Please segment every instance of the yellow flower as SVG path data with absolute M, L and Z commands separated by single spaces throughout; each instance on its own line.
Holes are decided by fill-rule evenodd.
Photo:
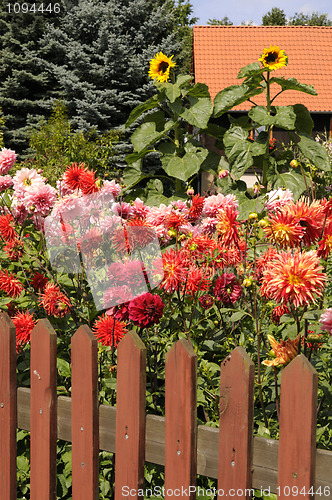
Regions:
M 272 335 L 267 336 L 270 344 L 274 353 L 276 357 L 272 360 L 264 360 L 262 363 L 267 366 L 273 366 L 284 365 L 288 363 L 297 356 L 298 352 L 298 345 L 300 338 L 300 333 L 294 340 L 288 339 L 286 341 L 282 340 L 278 343 Z
M 275 70 L 287 65 L 288 59 L 283 49 L 282 51 L 279 46 L 272 45 L 268 48 L 265 48 L 262 55 L 259 59 L 265 67 L 271 70 Z
M 150 62 L 149 76 L 153 79 L 157 78 L 157 82 L 165 82 L 169 79 L 170 69 L 176 65 L 176 63 L 172 61 L 173 55 L 171 57 L 167 57 L 166 55 L 160 52 L 153 57 Z

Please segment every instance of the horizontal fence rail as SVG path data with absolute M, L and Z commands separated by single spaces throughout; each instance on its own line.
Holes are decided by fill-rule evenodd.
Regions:
M 181 487 L 195 486 L 196 474 L 218 479 L 218 489 L 227 492 L 241 488 L 243 492 L 235 494 L 236 498 L 250 499 L 250 488 L 277 493 L 279 500 L 291 496 L 289 488 L 298 488 L 300 498 L 312 498 L 310 487 L 314 486 L 317 498 L 332 498 L 332 452 L 315 449 L 317 393 L 317 372 L 303 355 L 297 356 L 283 371 L 281 379 L 280 422 L 280 441 L 253 436 L 254 366 L 250 358 L 241 347 L 237 347 L 221 364 L 220 394 L 220 428 L 197 425 L 196 414 L 196 393 L 197 359 L 189 342 L 183 340 L 176 342 L 166 356 L 165 379 L 165 417 L 145 414 L 145 386 L 146 348 L 136 333 L 128 333 L 118 347 L 117 388 L 117 407 L 98 405 L 97 382 L 97 341 L 87 326 L 81 326 L 72 338 L 72 398 L 56 395 L 56 335 L 48 320 L 40 320 L 32 333 L 31 348 L 31 388 L 16 388 L 16 359 L 15 330 L 7 314 L 0 315 L 0 500 L 14 500 L 16 496 L 16 452 L 14 439 L 17 427 L 31 432 L 31 499 L 36 500 L 55 500 L 56 468 L 56 439 L 72 442 L 73 476 L 73 500 L 96 500 L 98 496 L 98 449 L 115 453 L 115 499 L 125 498 L 121 486 L 133 488 L 137 493 L 129 498 L 141 498 L 140 489 L 144 484 L 144 461 L 165 466 L 165 486 L 170 492 Z M 174 496 L 166 490 L 165 499 Z M 196 498 L 192 490 L 190 498 Z

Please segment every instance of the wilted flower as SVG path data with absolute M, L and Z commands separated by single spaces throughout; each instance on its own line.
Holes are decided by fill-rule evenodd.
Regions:
M 276 357 L 272 360 L 264 360 L 262 363 L 267 366 L 273 366 L 284 365 L 288 363 L 297 356 L 298 352 L 298 346 L 300 338 L 300 333 L 294 340 L 288 339 L 286 341 L 282 340 L 278 343 L 275 338 L 271 335 L 267 336 L 270 344 L 274 353 Z

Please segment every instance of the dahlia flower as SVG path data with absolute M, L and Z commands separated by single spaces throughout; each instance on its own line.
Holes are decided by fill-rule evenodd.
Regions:
M 242 288 L 238 281 L 236 277 L 233 273 L 225 273 L 216 279 L 213 295 L 223 303 L 223 304 L 228 305 L 234 304 L 239 299 L 242 294 Z
M 218 221 L 216 228 L 219 235 L 221 241 L 223 245 L 227 245 L 236 244 L 239 238 L 238 228 L 239 224 L 236 220 L 238 215 L 238 211 L 230 207 L 226 207 L 224 210 L 220 210 L 217 215 Z
M 0 215 L 0 233 L 2 238 L 7 242 L 15 240 L 19 239 L 18 238 L 18 234 L 14 228 L 12 224 L 13 222 L 13 218 L 11 214 L 8 214 L 4 215 Z
M 43 216 L 47 216 L 51 209 L 55 203 L 57 197 L 57 193 L 55 188 L 47 184 L 35 184 L 25 195 L 23 201 L 25 208 L 36 215 Z
M 267 264 L 262 278 L 261 291 L 262 296 L 272 299 L 283 304 L 289 303 L 297 307 L 309 304 L 322 296 L 326 279 L 326 274 L 322 272 L 323 268 L 319 263 L 319 259 L 316 252 L 312 250 L 302 253 L 295 249 L 294 253 L 290 252 L 284 252 L 277 254 L 271 262 Z
M 331 336 L 332 334 L 332 308 L 327 308 L 320 317 L 321 329 L 327 331 Z
M 14 193 L 18 200 L 22 200 L 25 198 L 25 194 L 33 187 L 37 185 L 44 185 L 44 178 L 39 174 L 38 174 L 36 169 L 29 169 L 25 167 L 16 172 L 13 178 L 13 183 Z
M 298 334 L 294 340 L 288 339 L 286 341 L 282 340 L 278 343 L 275 338 L 271 335 L 267 336 L 270 344 L 274 353 L 276 357 L 272 360 L 265 360 L 261 363 L 267 366 L 273 366 L 284 365 L 288 363 L 297 356 L 298 352 L 298 346 L 301 334 Z
M 125 324 L 118 320 L 113 318 L 109 315 L 104 314 L 99 318 L 97 319 L 92 328 L 93 333 L 101 344 L 105 346 L 116 347 L 127 331 Z
M 16 160 L 17 156 L 15 152 L 13 150 L 5 148 L 1 148 L 3 149 L 0 152 L 0 174 L 5 176 L 8 172 L 13 166 Z
M 30 342 L 31 338 L 31 333 L 37 322 L 34 318 L 32 313 L 31 315 L 28 310 L 24 312 L 18 312 L 11 318 L 15 326 L 16 330 L 16 349 L 17 353 L 20 351 L 21 347 L 25 345 Z
M 22 283 L 11 273 L 10 273 L 6 270 L 4 271 L 0 271 L 0 290 L 4 291 L 6 294 L 13 298 L 15 298 L 19 296 L 23 290 L 24 289 Z
M 304 230 L 301 225 L 300 222 L 291 215 L 278 210 L 276 213 L 270 215 L 269 220 L 269 225 L 264 228 L 264 232 L 267 237 L 271 239 L 274 244 L 278 245 L 281 249 L 292 248 L 298 245 L 302 238 L 304 233 Z
M 70 165 L 69 165 L 63 175 L 63 181 L 66 187 L 71 190 L 74 191 L 80 189 L 81 185 L 81 177 L 83 173 L 87 170 L 87 168 L 84 163 L 80 163 L 78 164 L 75 162 Z
M 159 295 L 154 295 L 148 292 L 130 301 L 129 306 L 129 319 L 131 320 L 140 327 L 148 327 L 159 322 L 162 316 L 165 305 Z
M 265 207 L 268 211 L 275 210 L 282 207 L 290 202 L 293 202 L 293 193 L 288 189 L 277 188 L 279 189 L 271 191 L 267 193 L 268 199 L 265 203 Z
M 0 192 L 2 192 L 4 191 L 13 185 L 13 180 L 11 176 L 10 175 L 6 175 L 4 176 L 0 176 Z
M 216 195 L 212 195 L 204 199 L 203 211 L 202 214 L 207 217 L 216 217 L 219 210 L 224 209 L 228 207 L 235 209 L 238 207 L 238 202 L 235 196 L 231 194 L 225 195 L 219 193 Z
M 68 313 L 70 305 L 70 301 L 68 297 L 62 292 L 60 290 L 59 286 L 53 283 L 49 282 L 45 286 L 40 296 L 40 304 L 48 315 L 52 315 L 56 317 L 63 317 Z

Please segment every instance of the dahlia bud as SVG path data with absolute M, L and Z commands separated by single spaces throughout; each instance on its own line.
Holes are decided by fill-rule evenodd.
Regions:
M 29 211 L 32 212 L 36 211 L 35 210 L 35 206 L 33 205 L 32 205 L 29 207 Z
M 192 243 L 189 248 L 191 251 L 195 251 L 198 247 L 199 246 L 195 243 Z
M 259 194 L 259 193 L 264 187 L 263 185 L 259 183 L 255 183 L 253 186 L 253 190 L 254 194 Z
M 267 220 L 265 219 L 261 219 L 258 223 L 258 225 L 262 228 L 266 228 L 269 224 Z
M 37 171 L 38 174 L 41 174 L 43 171 L 43 169 L 39 168 Z
M 167 233 L 168 235 L 168 236 L 172 237 L 170 238 L 176 237 L 177 234 L 175 230 L 174 229 L 170 229 L 170 231 L 169 229 Z
M 245 288 L 250 288 L 252 285 L 252 280 L 249 278 L 247 278 L 243 280 L 243 283 L 242 283 Z
M 250 212 L 249 215 L 249 220 L 256 220 L 258 218 L 258 214 L 255 212 Z
M 295 169 L 296 168 L 301 164 L 297 161 L 299 160 L 294 159 L 290 162 L 290 166 Z
M 223 169 L 222 169 L 218 171 L 218 175 L 219 179 L 226 178 L 228 176 L 229 172 L 227 170 Z
M 186 194 L 187 192 L 187 196 L 193 196 L 194 194 L 194 189 L 190 187 L 189 189 L 188 187 Z

